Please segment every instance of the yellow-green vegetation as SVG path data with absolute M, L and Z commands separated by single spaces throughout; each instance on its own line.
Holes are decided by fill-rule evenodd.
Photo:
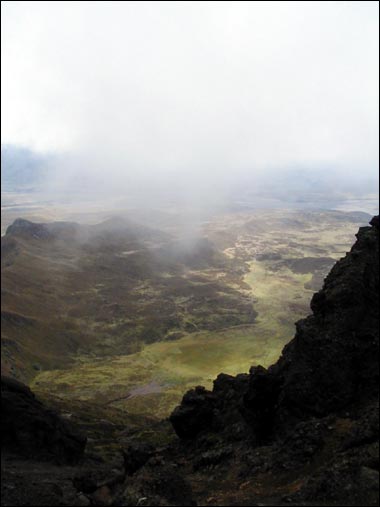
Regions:
M 151 414 L 160 417 L 166 417 L 179 401 L 186 390 L 199 384 L 211 387 L 213 379 L 221 372 L 233 374 L 248 370 L 250 365 L 260 363 L 268 366 L 277 358 L 282 344 L 278 337 L 263 329 L 258 334 L 254 326 L 242 326 L 223 331 L 194 333 L 178 340 L 147 345 L 142 351 L 132 355 L 93 360 L 79 359 L 73 367 L 67 370 L 57 370 L 42 372 L 32 381 L 32 388 L 38 392 L 45 391 L 64 397 L 83 400 L 94 400 L 102 406 L 110 405 L 124 409 L 131 413 Z
M 251 287 L 251 291 L 255 299 L 254 307 L 258 313 L 256 330 L 272 332 L 286 341 L 291 338 L 294 332 L 294 323 L 307 314 L 312 291 L 305 289 L 304 285 L 311 280 L 312 273 L 300 274 L 294 273 L 289 269 L 285 267 L 276 271 L 272 271 L 268 266 L 268 262 L 253 261 L 249 263 L 250 269 L 249 273 L 244 277 L 245 282 Z
M 49 253 L 36 242 L 33 263 L 21 254 L 5 272 L 9 293 L 5 300 L 5 310 L 32 316 L 36 323 L 29 328 L 8 324 L 9 355 L 12 360 L 14 340 L 20 345 L 20 331 L 24 332 L 27 349 L 39 351 L 38 340 L 30 340 L 31 332 L 38 333 L 40 319 L 47 329 L 55 330 L 47 342 L 52 352 L 63 352 L 60 364 L 40 360 L 42 371 L 33 371 L 32 388 L 43 397 L 50 396 L 68 402 L 91 404 L 102 414 L 116 410 L 133 415 L 166 417 L 189 388 L 200 384 L 210 388 L 213 380 L 220 372 L 235 374 L 248 371 L 251 365 L 269 366 L 277 360 L 283 347 L 294 335 L 294 322 L 308 314 L 311 296 L 321 285 L 332 264 L 349 250 L 362 218 L 335 212 L 305 212 L 277 210 L 218 215 L 204 225 L 201 235 L 209 239 L 192 252 L 176 250 L 172 242 L 159 238 L 160 248 L 137 249 L 135 240 L 128 240 L 123 236 L 113 241 L 93 242 L 83 248 L 60 244 L 59 251 L 53 244 Z M 65 318 L 60 326 L 51 327 L 44 314 Z M 36 296 L 36 289 L 40 295 L 48 290 L 46 306 Z M 60 343 L 61 337 L 66 347 L 54 348 L 54 340 Z M 65 261 L 64 268 L 56 263 L 58 258 Z
M 110 359 L 89 360 L 83 357 L 69 370 L 58 370 L 43 372 L 36 377 L 32 386 L 37 391 L 46 391 L 64 397 L 87 401 L 95 400 L 103 407 L 110 406 L 117 407 L 131 413 L 166 417 L 178 403 L 185 391 L 199 384 L 211 388 L 213 379 L 221 372 L 234 375 L 240 372 L 247 372 L 252 364 L 268 366 L 278 358 L 282 348 L 294 333 L 294 321 L 305 315 L 311 292 L 304 289 L 304 284 L 311 279 L 311 274 L 296 274 L 287 268 L 274 272 L 269 270 L 265 262 L 251 261 L 250 271 L 243 280 L 252 288 L 245 290 L 252 293 L 259 314 L 255 325 L 233 327 L 221 331 L 192 333 L 178 340 L 161 342 L 147 345 L 140 352 L 126 356 L 117 356 Z

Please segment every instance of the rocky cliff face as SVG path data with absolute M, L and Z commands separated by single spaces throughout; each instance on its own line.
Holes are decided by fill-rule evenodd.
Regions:
M 187 446 L 200 449 L 204 452 L 223 453 L 228 445 L 234 445 L 235 455 L 251 464 L 251 471 L 241 472 L 250 476 L 284 468 L 298 470 L 302 479 L 296 489 L 297 495 L 289 495 L 287 501 L 338 501 L 348 505 L 378 504 L 378 496 L 373 493 L 378 483 L 378 453 L 379 335 L 379 217 L 373 217 L 369 227 L 360 227 L 356 242 L 349 253 L 334 266 L 320 291 L 311 300 L 312 315 L 298 322 L 294 339 L 285 347 L 279 361 L 268 369 L 259 366 L 251 368 L 250 374 L 233 377 L 221 374 L 215 381 L 212 393 L 200 387 L 187 393 L 170 418 L 176 433 Z M 313 477 L 301 469 L 306 465 L 313 469 Z M 239 442 L 245 442 L 245 448 L 238 451 Z
M 312 315 L 298 322 L 294 339 L 285 347 L 279 361 L 268 369 L 258 366 L 252 367 L 249 373 L 234 377 L 224 374 L 218 376 L 211 391 L 198 387 L 188 392 L 169 419 L 179 438 L 175 442 L 155 448 L 133 435 L 131 444 L 122 451 L 123 461 L 119 471 L 91 459 L 87 468 L 50 472 L 49 481 L 55 488 L 42 503 L 45 488 L 39 488 L 36 478 L 47 470 L 34 467 L 23 469 L 12 461 L 5 466 L 6 478 L 4 489 L 4 505 L 26 505 L 32 497 L 44 505 L 379 505 L 379 409 L 378 405 L 379 291 L 379 217 L 374 217 L 369 226 L 361 228 L 350 252 L 333 267 L 321 291 L 314 295 L 311 303 Z M 41 459 L 44 452 L 77 458 L 82 453 L 84 442 L 41 405 L 26 386 L 4 379 L 5 422 L 1 430 L 8 448 L 29 457 Z
M 378 396 L 379 306 L 379 236 L 378 217 L 371 220 L 371 227 L 364 227 L 359 230 L 356 242 L 349 253 L 335 265 L 326 279 L 323 288 L 313 296 L 311 303 L 313 314 L 297 323 L 295 337 L 284 349 L 281 357 L 277 363 L 266 370 L 260 366 L 251 368 L 250 374 L 233 377 L 221 375 L 216 379 L 212 393 L 198 387 L 185 395 L 182 403 L 171 416 L 173 426 L 180 438 L 192 438 L 203 431 L 211 431 L 224 426 L 225 431 L 232 421 L 246 424 L 258 442 L 265 441 L 286 430 L 296 422 L 348 410 L 357 410 Z

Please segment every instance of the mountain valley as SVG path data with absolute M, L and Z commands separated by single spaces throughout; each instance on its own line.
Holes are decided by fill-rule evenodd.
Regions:
M 163 418 L 169 415 L 187 389 L 199 384 L 210 386 L 214 377 L 220 372 L 236 374 L 255 364 L 271 365 L 294 333 L 294 322 L 308 312 L 310 295 L 322 285 L 323 279 L 335 261 L 344 255 L 352 242 L 355 229 L 368 218 L 364 213 L 272 211 L 262 211 L 216 215 L 201 224 L 196 234 L 167 221 L 159 228 L 133 222 L 126 218 L 111 217 L 98 224 L 80 225 L 74 222 L 35 223 L 24 219 L 15 220 L 2 239 L 2 365 L 4 373 L 29 383 L 41 397 L 53 396 L 70 401 L 89 402 L 139 415 Z
M 21 307 L 3 310 L 11 342 L 22 343 L 23 347 L 10 346 L 4 367 L 8 376 L 2 376 L 2 505 L 151 505 L 174 506 L 207 505 L 378 505 L 379 467 L 378 459 L 379 217 L 372 218 L 369 226 L 360 227 L 351 251 L 342 257 L 341 250 L 351 228 L 363 219 L 362 215 L 334 213 L 314 214 L 311 227 L 282 214 L 276 217 L 278 230 L 287 230 L 271 245 L 261 229 L 262 241 L 249 242 L 247 235 L 230 245 L 211 240 L 211 230 L 220 237 L 219 229 L 208 224 L 207 248 L 200 267 L 199 248 L 191 258 L 181 256 L 181 275 L 186 274 L 189 261 L 193 270 L 197 261 L 197 277 L 216 272 L 227 286 L 251 301 L 253 323 L 185 332 L 183 337 L 161 337 L 152 343 L 140 341 L 140 351 L 116 354 L 118 342 L 109 341 L 114 351 L 100 349 L 95 357 L 96 342 L 82 330 L 88 341 L 80 341 L 81 351 L 61 344 L 61 363 L 52 334 L 50 359 L 58 362 L 54 370 L 46 366 L 28 369 L 29 353 L 39 356 L 25 330 L 47 319 L 37 303 L 33 315 L 20 314 Z M 23 220 L 15 222 L 5 237 L 4 271 L 9 270 L 8 284 L 26 252 L 20 249 L 27 244 L 31 260 L 44 241 L 55 251 L 73 252 L 72 245 L 64 249 L 62 235 L 71 241 L 81 226 L 65 224 L 36 224 Z M 308 295 L 334 256 L 339 258 L 311 300 L 311 315 L 296 322 L 295 336 L 280 350 L 288 332 L 294 333 L 290 319 L 303 310 Z M 65 281 L 74 257 L 67 256 L 64 264 L 52 264 Z M 73 249 L 86 259 L 95 238 L 90 234 L 91 241 Z M 13 377 L 28 375 L 32 391 Z M 300 257 L 299 245 L 308 246 L 313 255 Z M 335 246 L 327 247 L 333 231 L 327 222 L 335 227 Z M 110 223 L 99 225 L 102 238 Z M 8 285 L 18 302 L 15 285 Z M 249 249 L 261 244 L 253 257 Z M 106 331 L 109 320 L 100 320 Z M 239 216 L 241 227 L 248 226 Z M 74 266 L 85 266 L 76 260 Z

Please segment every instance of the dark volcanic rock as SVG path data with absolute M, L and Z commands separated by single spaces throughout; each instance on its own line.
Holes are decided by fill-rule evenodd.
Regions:
M 191 458 L 194 470 L 201 470 L 211 467 L 221 480 L 242 463 L 238 476 L 243 483 L 234 485 L 237 490 L 245 491 L 239 497 L 245 505 L 379 505 L 379 408 L 378 404 L 379 386 L 379 221 L 377 216 L 370 222 L 372 227 L 361 227 L 357 235 L 357 240 L 350 252 L 333 267 L 320 291 L 314 295 L 311 303 L 312 315 L 298 322 L 294 339 L 285 347 L 279 361 L 268 369 L 259 366 L 251 368 L 249 375 L 237 376 L 221 375 L 216 379 L 212 393 L 201 388 L 188 392 L 170 418 L 177 435 L 186 440 L 181 444 Z M 236 427 L 241 428 L 234 443 L 230 437 Z M 275 497 L 276 485 L 281 484 L 282 495 Z M 254 482 L 260 477 L 260 487 Z M 253 485 L 248 497 L 247 490 Z
M 194 438 L 202 429 L 210 427 L 213 423 L 214 419 L 215 399 L 214 395 L 201 386 L 199 386 L 187 392 L 183 397 L 181 405 L 176 408 L 170 416 L 170 420 L 176 432 L 180 438 Z
M 192 438 L 202 432 L 225 430 L 231 423 L 231 413 L 235 413 L 235 424 L 239 421 L 236 415 L 239 409 L 253 433 L 257 443 L 265 443 L 292 428 L 298 422 L 316 417 L 322 417 L 350 408 L 363 406 L 378 396 L 379 366 L 378 362 L 379 342 L 379 240 L 378 217 L 371 220 L 372 227 L 361 227 L 357 235 L 357 240 L 349 253 L 334 266 L 326 279 L 322 290 L 315 294 L 311 303 L 312 315 L 298 322 L 294 339 L 285 347 L 279 361 L 267 370 L 261 367 L 252 368 L 249 377 L 242 380 L 241 376 L 221 381 L 216 379 L 212 393 L 200 388 L 186 394 L 180 406 L 176 408 L 170 419 L 177 434 L 182 438 Z
M 207 451 L 202 453 L 194 462 L 193 467 L 194 470 L 197 470 L 217 465 L 233 455 L 233 450 L 229 447 L 225 447 L 219 449 Z
M 123 457 L 124 463 L 124 468 L 127 475 L 132 475 L 143 466 L 153 456 L 154 452 L 154 448 L 150 445 L 145 443 L 141 443 L 137 442 L 137 443 L 130 444 L 127 448 L 122 450 Z
M 125 490 L 115 505 L 138 506 L 195 506 L 196 502 L 193 499 L 192 489 L 190 483 L 177 472 L 175 466 L 163 463 L 159 458 L 152 459 L 130 479 L 127 478 Z
M 53 460 L 60 463 L 75 463 L 82 457 L 87 439 L 73 428 L 69 422 L 60 418 L 56 413 L 48 409 L 38 400 L 27 386 L 13 379 L 6 377 L 1 377 L 1 409 L 2 413 L 1 424 L 2 450 L 10 451 L 22 457 L 45 460 Z
M 213 394 L 216 398 L 216 412 L 215 425 L 219 430 L 223 432 L 225 436 L 232 440 L 241 438 L 243 436 L 247 436 L 247 426 L 242 416 L 240 407 L 244 396 L 248 389 L 249 381 L 249 375 L 245 374 L 240 374 L 235 377 L 222 373 L 214 380 L 213 387 Z
M 379 228 L 379 215 L 375 216 L 374 216 L 369 223 L 373 226 L 377 228 L 378 230 Z
M 362 404 L 378 396 L 379 366 L 378 362 L 379 342 L 379 230 L 375 227 L 364 227 L 359 230 L 356 242 L 351 251 L 332 268 L 321 291 L 314 295 L 311 302 L 312 315 L 298 322 L 295 338 L 285 347 L 279 362 L 268 370 L 267 376 L 276 379 L 280 386 L 277 393 L 268 404 L 273 407 L 272 422 L 275 431 L 281 431 L 293 425 L 295 421 L 315 417 L 322 417 L 346 408 Z M 254 387 L 254 375 L 250 382 L 251 388 L 245 399 L 245 406 L 251 414 L 262 411 L 262 401 L 256 402 L 251 398 L 260 397 L 259 390 Z
M 211 392 L 200 386 L 187 392 L 184 396 L 181 405 L 177 407 L 171 415 L 170 420 L 178 436 L 184 439 L 191 439 L 203 432 L 214 431 L 222 432 L 226 438 L 233 440 L 247 434 L 247 427 L 246 423 L 242 417 L 240 407 L 243 396 L 247 389 L 249 376 L 246 374 L 237 375 L 236 377 L 221 373 L 214 381 L 213 391 Z
M 314 416 L 323 416 L 352 405 L 361 404 L 378 396 L 379 365 L 378 361 L 379 343 L 379 230 L 375 227 L 362 227 L 357 235 L 357 240 L 350 252 L 333 267 L 321 291 L 314 295 L 311 302 L 312 315 L 298 322 L 296 336 L 284 349 L 282 356 L 277 364 L 269 370 L 278 377 L 282 385 L 276 405 L 275 424 L 279 427 L 289 424 L 293 418 L 304 419 Z
M 280 390 L 280 379 L 274 374 L 260 366 L 250 368 L 249 386 L 243 398 L 243 407 L 242 412 L 253 430 L 258 441 L 266 443 L 272 437 L 275 409 Z
M 355 466 L 348 460 L 343 460 L 336 462 L 332 462 L 328 466 L 324 467 L 308 480 L 298 493 L 289 499 L 292 503 L 296 501 L 298 505 L 306 505 L 302 502 L 314 502 L 316 498 L 323 503 L 328 502 L 334 502 L 335 505 L 363 505 L 374 506 L 379 505 L 379 471 L 366 467 L 359 467 Z

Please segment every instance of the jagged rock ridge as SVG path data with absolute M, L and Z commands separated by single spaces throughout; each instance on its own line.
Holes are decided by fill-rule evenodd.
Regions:
M 122 470 L 110 470 L 92 461 L 89 470 L 79 470 L 79 475 L 72 477 L 73 471 L 64 471 L 65 480 L 58 471 L 51 477 L 60 484 L 70 477 L 71 495 L 55 492 L 49 505 L 196 505 L 194 498 L 199 505 L 378 505 L 379 467 L 378 355 L 379 333 L 379 220 L 376 216 L 369 227 L 361 228 L 351 252 L 334 266 L 321 291 L 314 296 L 311 305 L 313 314 L 297 323 L 296 336 L 285 348 L 279 362 L 267 369 L 256 365 L 249 373 L 236 376 L 221 374 L 216 378 L 212 392 L 200 387 L 186 393 L 180 406 L 175 410 L 170 419 L 180 440 L 161 448 L 153 448 L 137 442 L 125 449 Z M 5 379 L 5 393 L 10 392 L 7 423 L 3 433 L 15 450 L 12 420 L 19 424 L 20 414 L 18 408 L 27 400 L 43 419 L 48 413 L 25 386 Z M 25 482 L 25 499 L 40 498 L 43 491 L 28 479 L 37 473 L 29 468 L 17 476 L 11 467 L 5 485 L 5 505 L 15 505 L 20 480 Z M 34 421 L 26 419 L 21 428 L 21 437 L 33 442 Z M 52 440 L 44 437 L 38 441 L 43 449 Z M 36 457 L 34 448 L 26 455 Z
M 311 303 L 313 314 L 297 323 L 295 337 L 284 349 L 280 360 L 267 370 L 260 366 L 252 368 L 249 375 L 240 375 L 236 377 L 221 375 L 215 380 L 213 393 L 199 387 L 185 395 L 182 403 L 171 416 L 172 424 L 180 437 L 192 437 L 199 432 L 223 425 L 226 429 L 229 424 L 221 424 L 218 418 L 230 417 L 236 403 L 240 404 L 239 411 L 257 439 L 267 439 L 273 433 L 285 430 L 295 422 L 313 417 L 321 417 L 343 409 L 357 407 L 378 396 L 379 298 L 379 236 L 378 221 L 375 217 L 371 222 L 372 227 L 362 227 L 357 235 L 357 241 L 348 254 L 335 265 L 326 279 L 323 288 L 313 296 Z
M 279 361 L 268 369 L 258 366 L 252 367 L 249 374 L 235 377 L 223 374 L 218 376 L 211 391 L 198 387 L 185 394 L 180 406 L 175 409 L 170 419 L 187 452 L 192 454 L 195 466 L 211 456 L 213 466 L 220 470 L 220 478 L 230 476 L 236 487 L 246 478 L 252 485 L 248 493 L 237 493 L 231 496 L 235 501 L 263 502 L 268 505 L 295 504 L 321 505 L 321 502 L 335 505 L 378 505 L 379 467 L 379 405 L 379 217 L 373 217 L 369 227 L 360 228 L 355 243 L 350 252 L 333 267 L 322 288 L 311 300 L 312 315 L 298 322 L 294 339 L 285 347 Z M 267 490 L 263 491 L 262 482 L 268 481 Z M 231 472 L 231 465 L 237 468 L 236 474 Z

